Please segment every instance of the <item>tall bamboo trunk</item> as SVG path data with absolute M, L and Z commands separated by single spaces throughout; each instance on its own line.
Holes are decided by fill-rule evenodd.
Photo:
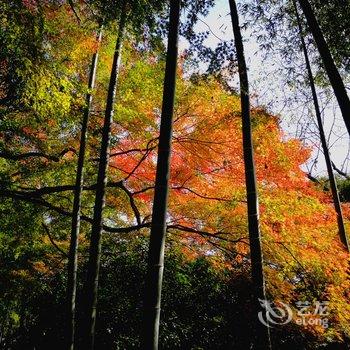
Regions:
M 92 101 L 92 93 L 95 83 L 98 59 L 98 52 L 102 37 L 102 28 L 101 26 L 97 38 L 97 47 L 93 55 L 91 65 L 88 85 L 88 89 L 82 122 L 81 129 L 80 147 L 79 151 L 75 187 L 73 207 L 71 227 L 70 249 L 69 250 L 68 264 L 67 297 L 67 349 L 72 350 L 74 349 L 75 334 L 75 318 L 76 296 L 78 257 L 78 249 L 80 225 L 81 203 L 81 196 L 83 187 L 84 165 L 87 137 L 88 127 L 88 123 L 91 111 Z
M 93 219 L 90 242 L 89 256 L 87 276 L 86 282 L 84 288 L 85 297 L 84 304 L 85 308 L 84 313 L 82 340 L 82 350 L 92 350 L 94 347 L 94 339 L 96 316 L 98 285 L 101 249 L 101 239 L 103 219 L 103 210 L 105 203 L 105 190 L 107 182 L 107 172 L 109 160 L 109 154 L 111 126 L 113 118 L 118 76 L 120 63 L 122 43 L 124 35 L 126 20 L 125 5 L 121 15 L 119 26 L 118 33 L 111 72 L 103 127 L 97 181 Z
M 295 9 L 302 46 L 303 51 L 311 89 L 317 121 L 321 142 L 322 147 L 325 158 L 326 165 L 333 199 L 335 210 L 337 215 L 338 229 L 340 239 L 349 252 L 349 245 L 346 233 L 343 217 L 341 205 L 337 188 L 337 183 L 333 171 L 332 164 L 329 152 L 326 138 L 323 126 L 320 109 L 313 76 L 312 70 L 302 29 L 301 21 L 296 2 L 293 0 L 294 5 Z
M 258 312 L 264 312 L 258 299 L 266 300 L 263 267 L 263 260 L 261 244 L 261 236 L 259 226 L 259 221 L 258 198 L 254 158 L 250 112 L 249 84 L 243 44 L 239 23 L 239 19 L 236 2 L 233 0 L 229 0 L 230 9 L 239 71 L 242 117 L 243 149 L 244 157 L 246 186 L 248 213 L 248 225 L 250 248 L 253 289 L 254 302 L 255 322 L 256 332 L 254 342 L 254 349 L 271 349 L 269 328 L 263 325 L 258 319 Z
M 307 23 L 312 34 L 316 44 L 321 57 L 329 79 L 335 94 L 346 126 L 350 136 L 350 101 L 343 81 L 336 66 L 330 51 L 314 13 L 312 8 L 308 0 L 298 0 L 301 7 L 305 16 Z
M 164 262 L 164 252 L 166 228 L 166 218 L 169 180 L 171 147 L 172 130 L 176 80 L 177 59 L 178 51 L 178 35 L 180 11 L 180 0 L 170 0 L 170 18 L 164 84 L 162 109 L 156 174 L 154 199 L 152 217 L 148 262 L 148 268 L 145 287 L 144 304 L 143 345 L 142 349 L 147 350 L 158 350 L 161 295 Z

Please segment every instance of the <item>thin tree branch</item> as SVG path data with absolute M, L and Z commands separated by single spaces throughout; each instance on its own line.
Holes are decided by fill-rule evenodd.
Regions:
M 25 191 L 23 192 L 16 192 L 19 194 L 29 195 L 35 197 L 39 197 L 43 195 L 51 194 L 68 191 L 74 191 L 76 186 L 72 185 L 58 185 L 60 186 L 44 187 L 37 189 L 25 188 L 21 187 L 21 189 Z M 106 187 L 113 188 L 119 188 L 124 189 L 123 184 L 122 186 L 122 181 L 117 181 L 119 182 L 109 182 Z M 96 189 L 97 184 L 92 184 L 94 185 L 87 186 L 83 186 L 83 190 L 92 191 Z
M 5 150 L 3 150 L 0 154 L 0 158 L 17 161 L 33 157 L 38 157 L 45 158 L 52 161 L 57 162 L 66 154 L 69 152 L 72 152 L 76 154 L 76 150 L 73 148 L 66 148 L 57 155 L 49 155 L 42 152 L 33 151 L 20 154 L 14 154 Z
M 124 190 L 124 191 L 127 195 L 129 199 L 131 208 L 132 208 L 138 225 L 141 225 L 141 216 L 139 211 L 136 205 L 133 197 L 133 193 L 128 190 L 125 186 L 122 180 L 120 183 L 120 188 Z
M 169 225 L 168 224 L 167 229 L 174 229 L 179 230 L 185 232 L 193 233 L 208 237 L 217 239 L 231 243 L 247 243 L 244 241 L 248 238 L 246 237 L 241 237 L 235 240 L 234 240 L 227 238 L 219 236 L 221 235 L 229 235 L 229 233 L 220 231 L 212 233 L 207 231 L 199 230 L 198 230 L 194 228 L 178 224 L 173 224 L 175 225 Z
M 68 0 L 68 2 L 76 18 L 80 25 L 81 22 L 81 19 L 75 7 L 75 5 L 73 1 L 74 0 Z
M 0 196 L 11 198 L 17 200 L 21 200 L 27 202 L 44 207 L 57 213 L 64 216 L 71 217 L 72 213 L 60 207 L 58 207 L 40 198 L 34 198 L 28 195 L 16 193 L 15 191 L 0 190 Z M 145 222 L 138 225 L 131 226 L 125 227 L 113 227 L 105 225 L 102 226 L 104 231 L 112 233 L 128 233 L 139 230 L 145 228 L 150 227 L 150 222 Z M 81 220 L 91 223 L 94 222 L 92 218 L 85 215 L 81 215 Z
M 350 178 L 350 176 L 337 167 L 334 163 L 335 162 L 332 162 L 332 166 L 335 171 L 340 175 L 344 177 L 349 180 Z
M 43 222 L 42 225 L 51 243 L 56 249 L 58 251 L 65 257 L 68 258 L 68 254 L 57 245 L 53 239 L 50 232 L 48 227 Z
M 220 201 L 231 202 L 232 200 L 224 198 L 217 197 L 213 197 L 207 196 L 200 194 L 197 192 L 187 187 L 183 186 L 174 186 L 176 187 L 171 187 L 171 189 L 176 190 L 185 190 L 201 198 L 211 200 Z M 242 202 L 244 202 L 243 200 Z

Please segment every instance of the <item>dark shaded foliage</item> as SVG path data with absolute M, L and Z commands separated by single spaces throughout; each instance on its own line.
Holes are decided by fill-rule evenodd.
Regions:
M 210 349 L 214 350 L 234 348 L 248 350 L 253 333 L 251 283 L 247 273 L 243 271 L 239 273 L 227 270 L 218 270 L 213 267 L 208 259 L 204 257 L 189 261 L 174 247 L 167 247 L 160 341 L 163 349 Z M 139 336 L 141 325 L 143 283 L 146 272 L 146 258 L 147 244 L 146 240 L 124 241 L 113 238 L 105 241 L 101 263 L 99 310 L 96 327 L 96 349 L 140 349 Z M 64 342 L 64 319 L 65 281 L 64 270 L 58 270 L 49 278 L 39 277 L 35 283 L 27 285 L 23 290 L 22 299 L 23 305 L 20 309 L 21 327 L 13 328 L 12 332 L 5 333 L 5 342 L 2 348 L 7 350 L 22 349 L 31 350 L 62 349 Z M 283 327 L 274 328 L 272 332 L 273 343 L 279 350 L 290 349 L 306 350 L 318 348 L 316 341 L 310 334 L 300 332 L 300 328 L 290 325 Z M 79 273 L 81 278 L 85 272 L 85 266 Z M 81 296 L 82 286 L 78 288 Z
M 338 182 L 338 186 L 340 198 L 342 202 L 350 202 L 350 179 L 338 179 L 337 182 Z

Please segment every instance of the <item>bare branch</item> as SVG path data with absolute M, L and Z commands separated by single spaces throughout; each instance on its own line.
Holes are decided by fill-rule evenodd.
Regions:
M 27 202 L 44 207 L 57 213 L 64 216 L 71 217 L 72 213 L 60 207 L 58 207 L 40 198 L 35 198 L 23 193 L 19 194 L 18 192 L 5 190 L 0 190 L 0 196 L 11 198 L 17 200 L 21 200 Z M 128 233 L 139 230 L 143 228 L 150 227 L 150 222 L 145 222 L 138 225 L 131 226 L 125 227 L 114 227 L 103 225 L 103 230 L 107 232 L 114 233 Z M 94 222 L 92 218 L 85 215 L 81 215 L 81 220 L 91 223 Z
M 232 200 L 225 198 L 216 197 L 212 197 L 204 195 L 201 194 L 187 187 L 183 186 L 174 186 L 176 187 L 171 187 L 171 189 L 178 190 L 185 190 L 199 197 L 204 199 L 211 200 L 220 201 L 231 202 Z
M 185 232 L 193 233 L 198 234 L 202 236 L 208 237 L 224 241 L 231 243 L 248 243 L 245 241 L 248 237 L 241 237 L 235 240 L 230 239 L 225 237 L 222 237 L 222 235 L 228 235 L 231 233 L 219 231 L 213 233 L 206 231 L 200 230 L 190 227 L 189 227 L 182 225 L 176 224 L 174 225 L 169 225 L 168 224 L 167 229 L 173 229 Z
M 141 216 L 139 211 L 136 205 L 133 197 L 133 193 L 128 190 L 125 186 L 123 182 L 124 181 L 119 182 L 121 183 L 120 188 L 124 190 L 124 191 L 127 195 L 129 199 L 131 208 L 132 208 L 138 225 L 141 225 Z
M 350 176 L 344 172 L 340 169 L 332 162 L 332 166 L 335 171 L 340 175 L 344 177 L 349 180 L 350 178 Z
M 44 158 L 51 161 L 58 162 L 63 156 L 69 152 L 72 152 L 76 154 L 76 150 L 72 148 L 66 148 L 57 155 L 48 155 L 42 152 L 38 152 L 34 151 L 20 154 L 14 154 L 5 150 L 3 150 L 0 154 L 0 158 L 4 158 L 4 159 L 17 161 L 33 157 L 37 157 Z
M 57 245 L 53 239 L 50 232 L 48 227 L 43 222 L 42 225 L 51 243 L 56 249 L 58 251 L 65 257 L 68 258 L 68 254 Z
M 81 22 L 81 19 L 75 7 L 75 5 L 73 1 L 74 0 L 68 0 L 68 2 L 76 18 L 80 25 Z

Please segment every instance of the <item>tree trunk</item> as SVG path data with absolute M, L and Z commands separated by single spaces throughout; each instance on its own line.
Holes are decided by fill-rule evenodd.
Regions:
M 180 0 L 170 0 L 170 19 L 164 83 L 163 100 L 160 130 L 155 187 L 148 260 L 148 268 L 145 287 L 144 304 L 143 345 L 142 349 L 147 350 L 154 350 L 158 349 L 159 326 L 162 282 L 164 263 L 164 252 L 166 228 L 166 220 L 170 163 L 171 146 L 173 115 L 175 94 L 178 47 L 178 35 L 180 11 Z
M 320 27 L 315 16 L 311 6 L 308 0 L 298 0 L 301 7 L 305 16 L 307 23 L 315 41 L 322 60 L 339 105 L 346 127 L 350 136 L 350 100 L 347 94 L 345 86 L 337 68 L 331 54 Z
M 301 22 L 296 2 L 293 0 L 293 3 L 295 8 L 299 31 L 306 65 L 313 99 L 318 126 L 320 135 L 321 143 L 325 159 L 334 205 L 337 216 L 338 228 L 340 239 L 349 252 L 349 246 L 348 242 L 343 218 L 341 205 L 337 188 L 336 180 L 333 172 L 332 165 L 322 121 L 320 109 L 317 95 L 313 76 L 310 62 L 305 41 L 304 39 Z
M 256 332 L 254 342 L 254 349 L 271 349 L 269 328 L 263 325 L 258 319 L 258 313 L 264 311 L 258 299 L 266 300 L 263 270 L 263 260 L 261 244 L 261 238 L 259 226 L 258 196 L 257 189 L 252 138 L 252 131 L 250 115 L 250 108 L 249 87 L 247 69 L 245 60 L 243 43 L 239 23 L 239 19 L 235 0 L 229 0 L 230 9 L 239 71 L 242 115 L 243 151 L 244 155 L 245 173 L 248 212 L 248 224 L 250 247 L 253 289 L 255 320 Z
M 87 277 L 86 283 L 84 287 L 85 299 L 85 304 L 82 339 L 82 349 L 87 350 L 92 350 L 94 346 L 94 339 L 96 316 L 97 296 L 101 249 L 101 241 L 103 214 L 103 210 L 105 203 L 105 190 L 107 182 L 107 172 L 109 160 L 109 153 L 111 125 L 113 120 L 114 108 L 120 62 L 123 37 L 126 22 L 125 5 L 121 16 L 111 72 L 103 127 L 98 172 L 95 201 L 90 243 Z
M 79 151 L 75 187 L 73 207 L 71 227 L 70 250 L 69 248 L 68 267 L 67 292 L 67 348 L 70 350 L 74 350 L 75 330 L 75 313 L 76 291 L 77 278 L 78 256 L 78 241 L 80 226 L 81 196 L 83 187 L 84 165 L 88 126 L 92 102 L 92 90 L 94 90 L 98 58 L 98 51 L 102 38 L 102 27 L 101 25 L 97 39 L 98 46 L 92 58 L 88 86 L 88 91 L 86 97 L 86 103 L 81 128 L 80 148 Z

